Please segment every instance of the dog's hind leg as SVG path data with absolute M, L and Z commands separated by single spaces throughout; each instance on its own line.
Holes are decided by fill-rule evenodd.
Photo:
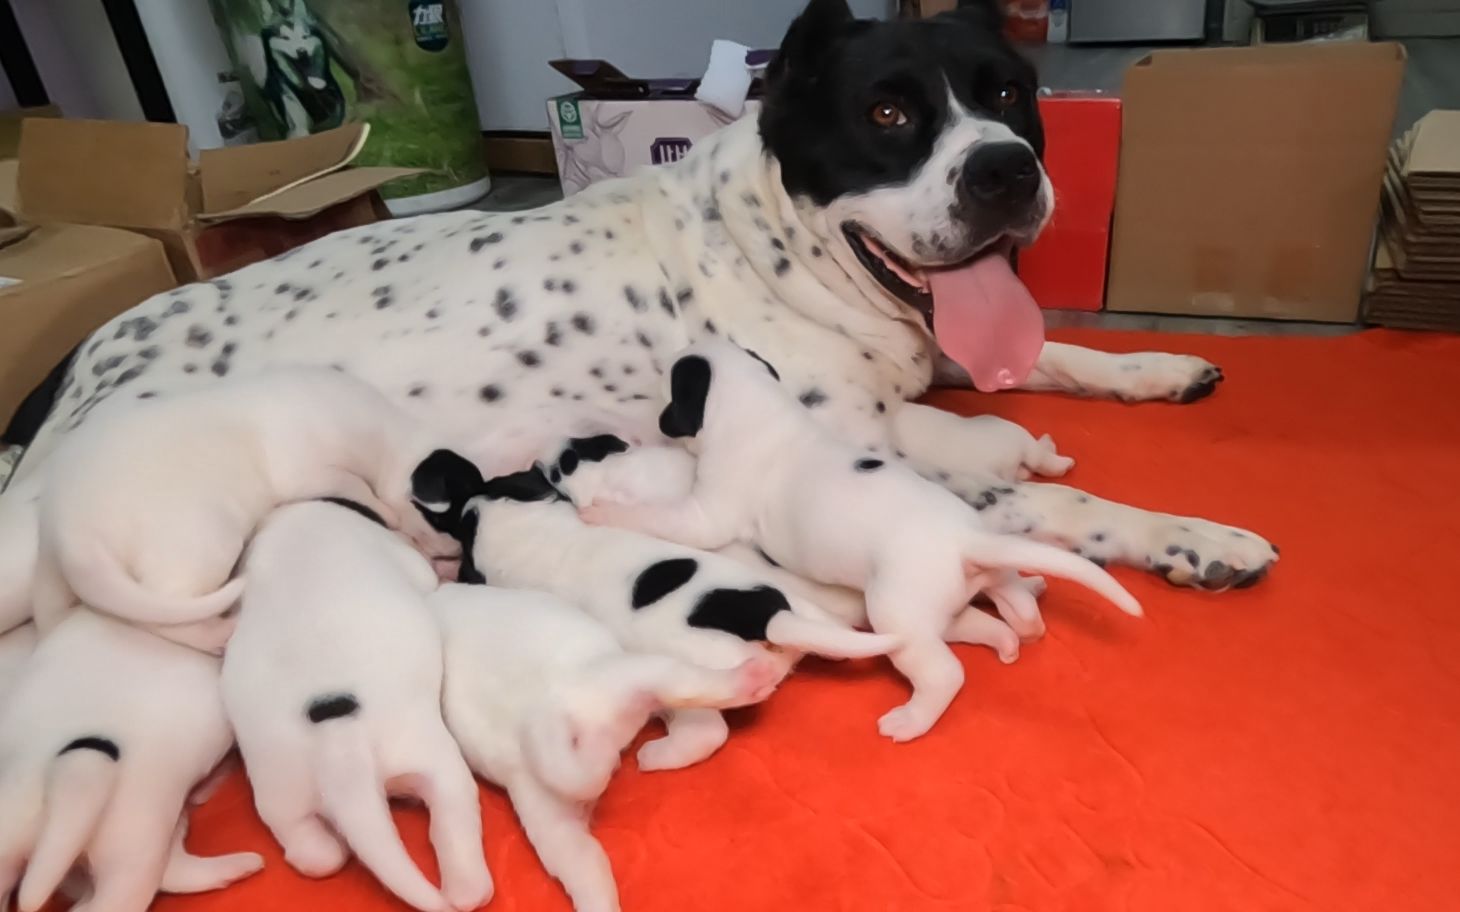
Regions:
M 588 830 L 587 807 L 570 804 L 532 781 L 524 774 L 508 785 L 507 790 L 514 809 L 544 868 L 563 885 L 576 912 L 618 912 L 620 907 L 617 890 L 609 860 L 601 845 Z
M 912 694 L 907 703 L 888 712 L 879 719 L 879 732 L 897 742 L 912 740 L 926 733 L 946 710 L 965 682 L 963 666 L 944 640 L 948 627 L 948 613 L 966 602 L 966 585 L 960 574 L 945 580 L 919 579 L 912 585 L 902 585 L 896 577 L 884 576 L 872 579 L 866 591 L 869 624 L 875 632 L 898 636 L 902 645 L 888 655 L 893 664 L 912 686 Z M 1017 656 L 1017 637 L 1001 622 L 987 618 L 1006 630 Z
M 158 892 L 174 840 L 178 816 L 184 804 L 185 795 L 175 794 L 167 782 L 148 778 L 144 774 L 119 782 L 119 787 L 108 806 L 105 818 L 89 848 L 87 858 L 94 887 L 92 895 L 72 908 L 81 912 L 146 912 Z
M 462 912 L 479 908 L 490 900 L 494 891 L 493 881 L 486 864 L 483 845 L 482 818 L 477 785 L 461 756 L 460 749 L 439 721 L 431 719 L 422 723 L 412 740 L 411 753 L 416 757 L 416 794 L 429 808 L 430 838 L 441 871 L 442 894 L 453 908 Z
M 284 851 L 286 862 L 303 876 L 316 878 L 331 876 L 346 864 L 348 854 L 341 841 L 317 814 L 318 807 L 305 762 L 291 752 L 267 758 L 245 757 L 248 778 L 253 788 L 256 811 Z
M 718 710 L 697 708 L 671 711 L 665 715 L 666 736 L 643 744 L 636 755 L 639 768 L 644 771 L 680 769 L 705 760 L 719 750 L 728 738 L 728 726 Z
M 250 852 L 234 853 L 220 856 L 204 857 L 190 854 L 184 846 L 189 823 L 186 816 L 179 819 L 160 887 L 162 892 L 177 894 L 201 893 L 222 888 L 262 870 L 264 862 L 260 855 Z

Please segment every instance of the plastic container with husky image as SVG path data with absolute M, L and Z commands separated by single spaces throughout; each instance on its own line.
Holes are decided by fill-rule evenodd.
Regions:
M 358 163 L 430 169 L 426 174 L 392 183 L 384 194 L 392 214 L 403 215 L 454 208 L 479 200 L 491 186 L 483 158 L 479 125 L 456 4 L 450 0 L 210 0 L 219 30 L 239 73 L 248 105 L 264 139 L 300 136 L 363 119 L 371 124 L 370 139 Z

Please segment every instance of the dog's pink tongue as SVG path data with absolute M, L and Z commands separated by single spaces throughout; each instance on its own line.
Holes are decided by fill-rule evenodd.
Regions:
M 934 307 L 934 333 L 941 350 L 968 372 L 978 391 L 993 392 L 1020 385 L 1032 370 L 1044 344 L 1044 321 L 1040 308 L 1004 257 L 997 253 L 976 259 L 972 264 L 954 269 L 932 270 L 928 272 Z

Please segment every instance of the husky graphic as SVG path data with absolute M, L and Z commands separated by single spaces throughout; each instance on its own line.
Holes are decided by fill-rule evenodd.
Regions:
M 331 28 L 311 12 L 305 0 L 257 0 L 263 26 L 254 34 L 234 30 L 234 45 L 253 82 L 266 101 L 284 137 L 292 138 L 340 126 L 348 115 L 346 98 L 334 74 L 336 66 L 354 81 L 360 100 L 389 95 L 372 79 L 362 79 L 360 68 L 354 65 Z

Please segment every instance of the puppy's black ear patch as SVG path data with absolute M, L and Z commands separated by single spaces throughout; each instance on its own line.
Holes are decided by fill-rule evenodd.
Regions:
M 360 710 L 360 704 L 354 695 L 347 693 L 318 696 L 307 705 L 305 714 L 311 723 L 318 724 L 326 721 L 355 715 Z
M 657 562 L 651 565 L 639 574 L 634 583 L 631 598 L 631 608 L 639 609 L 654 603 L 680 588 L 692 579 L 698 568 L 698 561 L 692 558 L 675 558 Z
M 61 756 L 72 751 L 81 750 L 90 750 L 104 755 L 114 762 L 120 759 L 121 751 L 116 742 L 106 737 L 94 736 L 84 736 L 73 740 L 60 750 L 57 756 Z
M 778 382 L 782 377 L 773 365 L 753 350 L 747 348 L 743 350 L 756 360 L 760 362 Z
M 577 453 L 571 449 L 562 452 L 559 458 L 555 471 L 560 471 L 563 476 L 570 476 L 575 472 L 579 465 L 580 459 Z
M 483 483 L 481 472 L 471 461 L 451 450 L 439 449 L 432 453 L 416 467 L 411 476 L 411 494 L 413 499 L 431 509 L 439 505 L 453 505 L 459 510 L 460 505 L 479 491 Z
M 660 415 L 659 424 L 661 433 L 672 439 L 697 436 L 703 425 L 705 408 L 711 380 L 711 368 L 707 359 L 698 355 L 691 355 L 679 359 L 672 367 L 670 377 L 671 400 Z
M 588 437 L 570 438 L 568 447 L 582 462 L 601 462 L 609 456 L 627 451 L 629 447 L 628 443 L 615 435 L 606 433 Z
M 322 502 L 328 503 L 345 508 L 383 527 L 388 527 L 381 516 L 374 510 L 356 501 L 340 497 L 326 497 L 318 499 Z
M 481 489 L 481 496 L 489 500 L 508 500 L 520 502 L 551 501 L 563 499 L 557 490 L 550 482 L 540 467 L 535 466 L 526 470 L 493 478 L 485 482 Z
M 484 585 L 488 580 L 475 563 L 475 551 L 480 515 L 475 503 L 471 503 L 462 511 L 459 539 L 462 549 L 457 581 L 466 584 Z
M 854 470 L 860 473 L 872 472 L 882 468 L 885 464 L 883 460 L 874 458 L 864 458 L 857 460 L 854 464 Z
M 727 632 L 748 641 L 766 641 L 769 621 L 779 612 L 789 610 L 789 604 L 784 594 L 772 587 L 763 585 L 750 589 L 722 588 L 711 590 L 703 595 L 687 619 L 688 626 Z

